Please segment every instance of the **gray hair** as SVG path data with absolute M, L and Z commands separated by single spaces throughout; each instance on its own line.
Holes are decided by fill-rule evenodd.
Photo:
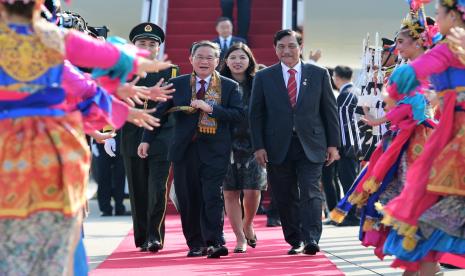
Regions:
M 193 57 L 197 50 L 201 47 L 209 47 L 213 49 L 214 51 L 215 57 L 218 58 L 220 57 L 220 52 L 221 52 L 220 48 L 218 44 L 211 41 L 206 40 L 202 40 L 202 41 L 195 42 L 192 44 L 190 52 L 192 57 Z

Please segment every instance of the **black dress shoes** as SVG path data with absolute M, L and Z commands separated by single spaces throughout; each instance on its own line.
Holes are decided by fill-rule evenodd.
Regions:
M 304 250 L 304 245 L 305 244 L 301 243 L 300 244 L 292 246 L 290 250 L 286 253 L 289 255 L 296 255 L 302 253 Z
M 207 255 L 207 251 L 206 248 L 202 247 L 194 247 L 196 248 L 191 248 L 188 252 L 187 257 L 199 257 Z
M 117 211 L 116 213 L 115 211 L 115 216 L 131 216 L 131 212 L 129 211 Z
M 151 252 L 155 253 L 162 249 L 163 248 L 162 244 L 158 241 L 157 240 L 153 240 L 148 242 L 147 250 Z
M 319 245 L 318 245 L 316 241 L 313 240 L 311 241 L 305 245 L 303 252 L 305 254 L 310 255 L 314 255 L 318 252 L 320 251 Z
M 274 227 L 281 226 L 281 222 L 280 220 L 276 218 L 269 217 L 267 218 L 267 222 L 266 226 L 269 227 Z
M 208 254 L 207 258 L 219 258 L 222 256 L 227 256 L 228 254 L 228 250 L 225 246 L 221 245 L 217 245 L 215 246 L 211 246 L 209 247 L 207 252 Z
M 140 250 L 138 251 L 142 252 L 146 252 L 148 249 L 148 242 L 144 242 L 140 247 Z

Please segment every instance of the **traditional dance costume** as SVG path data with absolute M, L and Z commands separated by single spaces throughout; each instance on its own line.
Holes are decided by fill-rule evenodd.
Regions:
M 139 54 L 110 44 L 98 41 L 76 31 L 65 32 L 46 22 L 38 21 L 33 25 L 5 24 L 0 22 L 0 111 L 0 206 L 0 275 L 62 275 L 72 272 L 74 252 L 81 233 L 82 208 L 86 198 L 86 186 L 89 168 L 90 155 L 83 131 L 83 118 L 80 112 L 72 111 L 80 108 L 85 116 L 95 116 L 86 120 L 97 124 L 112 123 L 118 128 L 123 120 L 111 117 L 113 99 L 101 89 L 90 83 L 79 88 L 78 83 L 82 83 L 83 76 L 65 60 L 82 67 L 98 67 L 108 70 L 114 78 L 124 79 L 137 65 L 135 57 Z M 74 105 L 83 100 L 83 104 L 78 108 Z
M 441 118 L 438 126 L 427 142 L 422 154 L 408 171 L 405 187 L 401 194 L 390 202 L 384 209 L 385 215 L 384 223 L 394 226 L 396 230 L 390 233 L 384 248 L 385 252 L 407 261 L 417 261 L 434 252 L 448 252 L 458 254 L 465 254 L 465 143 L 465 66 L 454 52 L 456 46 L 446 40 L 418 59 L 411 64 L 400 67 L 391 77 L 389 90 L 405 94 L 419 85 L 419 81 L 429 76 L 441 101 Z

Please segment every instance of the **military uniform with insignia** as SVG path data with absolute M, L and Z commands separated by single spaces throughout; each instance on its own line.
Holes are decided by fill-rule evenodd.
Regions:
M 151 145 L 147 158 L 143 159 L 137 155 L 138 146 L 141 141 L 143 129 L 132 124 L 127 123 L 123 126 L 121 138 L 121 152 L 123 156 L 126 173 L 128 180 L 132 214 L 134 231 L 135 245 L 143 251 L 149 250 L 155 253 L 163 247 L 165 227 L 164 224 L 168 194 L 168 177 L 170 164 L 167 160 L 167 155 L 169 143 L 172 135 L 173 122 L 169 122 L 156 130 L 157 134 Z M 143 23 L 134 27 L 130 34 L 130 40 L 134 43 L 140 39 L 153 39 L 161 44 L 164 40 L 164 33 L 162 29 L 156 25 L 151 23 Z M 136 85 L 140 86 L 153 87 L 162 78 L 166 81 L 178 75 L 178 66 L 156 73 L 150 73 L 144 78 L 139 81 Z M 144 106 L 136 106 L 140 108 L 152 109 L 157 103 L 153 101 L 146 101 Z

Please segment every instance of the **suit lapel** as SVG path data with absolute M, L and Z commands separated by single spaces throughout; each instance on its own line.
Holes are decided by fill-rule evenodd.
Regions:
M 192 88 L 190 84 L 190 76 L 189 74 L 186 78 L 186 80 L 187 84 L 185 89 L 183 89 L 184 94 L 183 92 L 181 95 L 181 100 L 180 98 L 181 105 L 185 105 L 189 106 L 191 102 L 192 98 Z
M 280 63 L 279 63 L 273 66 L 273 79 L 276 85 L 278 93 L 285 95 L 286 98 L 289 105 L 290 107 L 290 102 L 287 90 L 286 83 L 285 85 L 282 69 L 282 67 Z
M 311 85 L 310 84 L 311 79 L 310 77 L 310 73 L 311 69 L 306 64 L 302 62 L 301 69 L 302 67 L 299 92 L 296 105 L 296 109 L 300 106 L 303 101 L 303 97 L 307 97 L 307 94 L 309 94 L 308 89 Z

